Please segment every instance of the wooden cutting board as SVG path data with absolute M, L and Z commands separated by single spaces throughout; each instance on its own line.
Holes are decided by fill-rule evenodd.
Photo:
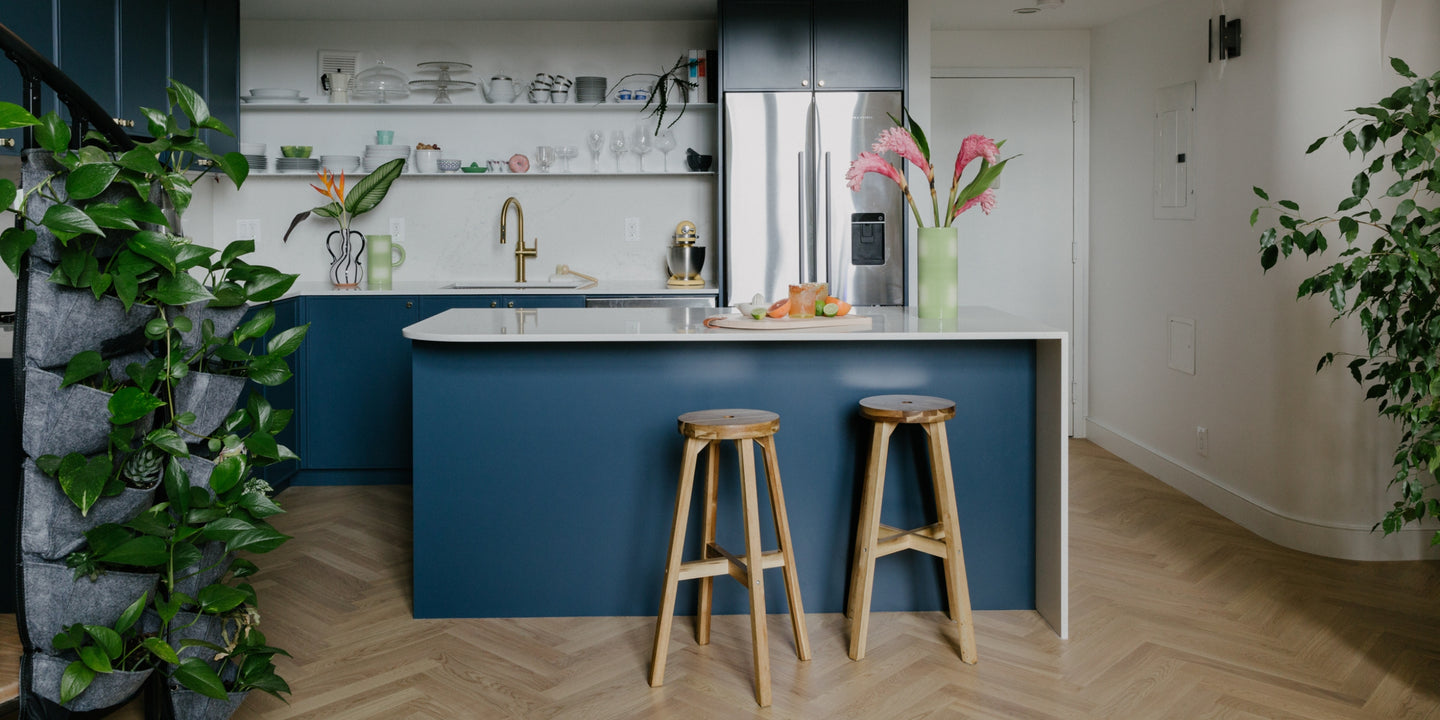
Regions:
M 850 315 L 835 317 L 819 317 L 804 319 L 786 317 L 780 318 L 772 318 L 766 317 L 759 320 L 742 316 L 729 315 L 707 318 L 706 326 L 739 330 L 801 330 L 846 332 L 871 329 L 872 320 L 869 316 L 859 315 Z

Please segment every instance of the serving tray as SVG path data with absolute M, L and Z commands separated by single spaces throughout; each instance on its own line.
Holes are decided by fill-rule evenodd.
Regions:
M 708 318 L 705 323 L 708 327 L 715 327 L 727 329 L 760 331 L 767 330 L 825 330 L 837 332 L 845 332 L 871 329 L 872 320 L 869 316 L 859 315 L 848 315 L 836 317 L 819 317 L 803 319 L 786 317 L 780 318 L 772 318 L 766 317 L 759 320 L 743 316 L 728 315 Z

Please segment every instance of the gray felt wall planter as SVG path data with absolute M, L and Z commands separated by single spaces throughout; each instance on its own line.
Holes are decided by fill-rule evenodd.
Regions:
M 107 294 L 96 300 L 90 290 L 59 285 L 48 280 L 52 269 L 37 261 L 29 271 L 27 321 L 25 347 L 26 359 L 33 364 L 45 368 L 65 366 L 76 353 L 92 349 L 107 357 L 135 351 L 147 343 L 143 330 L 146 323 L 158 313 L 153 305 L 134 304 L 128 312 L 119 299 Z
M 171 688 L 169 695 L 174 718 L 188 720 L 226 720 L 234 714 L 247 697 L 249 691 L 228 693 L 226 700 L 210 698 L 187 689 L 172 680 L 167 683 Z
M 52 153 L 46 150 L 30 149 L 23 151 L 22 176 L 21 186 L 27 189 L 35 187 L 65 168 L 55 161 Z M 107 230 L 103 239 L 89 234 L 71 242 L 79 242 L 97 258 L 107 258 L 119 250 L 135 232 L 118 230 Z M 58 240 L 48 228 L 38 224 L 33 226 L 38 240 L 29 250 L 30 256 L 52 263 L 59 262 L 61 246 Z M 106 190 L 96 197 L 83 203 L 116 203 L 125 197 L 135 197 L 134 190 L 125 185 L 117 185 Z M 37 193 L 29 198 L 25 212 L 32 218 L 42 218 L 47 210 L 57 203 Z M 50 186 L 51 191 L 64 203 L 68 201 L 64 177 L 54 179 Z
M 233 333 L 249 310 L 248 306 L 243 305 L 232 307 L 211 308 L 202 303 L 192 303 L 181 308 L 181 313 L 192 321 L 192 329 L 181 334 L 182 345 L 188 348 L 197 346 L 201 340 L 201 325 L 206 318 L 214 323 L 214 336 L 222 338 L 228 337 Z
M 31 459 L 23 463 L 24 505 L 22 509 L 21 552 L 49 560 L 60 559 L 85 544 L 84 532 L 105 523 L 125 523 L 152 505 L 159 483 L 148 489 L 125 488 L 119 495 L 100 498 L 91 508 L 88 515 L 82 516 L 78 508 L 63 492 L 57 480 L 42 473 Z
M 115 571 L 103 572 L 94 583 L 85 577 L 75 581 L 74 571 L 63 564 L 26 559 L 22 563 L 22 576 L 26 629 L 32 645 L 46 653 L 54 653 L 53 639 L 65 626 L 80 623 L 112 627 L 125 609 L 144 593 L 153 593 L 158 583 L 159 573 L 144 574 Z
M 24 414 L 22 421 L 22 445 L 26 454 L 33 458 L 51 454 L 63 456 L 71 452 L 89 455 L 105 450 L 112 427 L 109 421 L 108 403 L 113 394 L 79 384 L 60 389 L 61 375 L 34 367 L 26 367 Z
M 176 571 L 177 579 L 174 590 L 195 598 L 200 590 L 216 582 L 224 575 L 235 554 L 224 554 L 224 543 L 220 541 L 211 541 L 201 545 L 202 559 L 195 564 Z
M 135 671 L 118 671 L 96 675 L 90 686 L 68 704 L 61 706 L 72 711 L 79 712 L 101 709 L 117 705 L 134 695 L 153 672 L 153 668 Z M 61 679 L 66 668 L 75 658 L 37 653 L 32 656 L 32 690 L 41 697 L 59 704 Z
M 175 411 L 177 415 L 189 412 L 195 413 L 196 420 L 185 428 L 196 435 L 207 436 L 214 431 L 235 408 L 236 403 L 248 380 L 244 377 L 221 375 L 191 371 L 175 387 Z

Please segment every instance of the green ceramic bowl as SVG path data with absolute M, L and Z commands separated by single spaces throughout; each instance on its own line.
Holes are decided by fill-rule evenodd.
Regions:
M 460 168 L 461 171 L 467 173 L 485 173 L 488 168 L 484 166 L 480 166 L 477 162 L 472 162 L 470 165 Z
M 283 157 L 290 158 L 309 158 L 313 149 L 312 146 L 281 146 L 281 150 Z

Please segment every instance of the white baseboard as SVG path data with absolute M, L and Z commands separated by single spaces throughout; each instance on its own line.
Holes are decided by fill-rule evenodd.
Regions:
M 1409 526 L 1398 532 L 1387 536 L 1378 531 L 1371 532 L 1370 527 L 1312 520 L 1298 517 L 1265 505 L 1241 492 L 1194 470 L 1095 418 L 1086 418 L 1087 439 L 1261 537 L 1286 547 L 1318 555 L 1352 560 L 1375 561 L 1440 559 L 1440 549 L 1429 544 L 1435 528 Z

